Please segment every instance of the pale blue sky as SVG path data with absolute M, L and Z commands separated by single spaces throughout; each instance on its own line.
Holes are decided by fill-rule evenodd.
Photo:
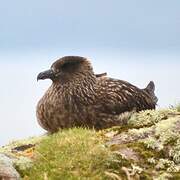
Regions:
M 180 0 L 153 0 L 149 1 L 139 0 L 113 0 L 109 1 L 105 0 L 93 0 L 89 1 L 85 0 L 33 0 L 29 1 L 19 0 L 12 1 L 8 0 L 4 1 L 0 0 L 0 80 L 1 84 L 0 101 L 0 125 L 0 145 L 4 144 L 11 140 L 40 134 L 44 132 L 37 123 L 35 113 L 36 104 L 50 84 L 49 80 L 36 83 L 36 75 L 41 71 L 47 69 L 56 58 L 66 55 L 77 55 L 89 57 L 92 61 L 96 73 L 107 72 L 112 77 L 126 80 L 142 88 L 146 86 L 150 80 L 154 80 L 156 85 L 156 93 L 159 99 L 158 107 L 165 107 L 180 102 L 180 85 L 178 81 L 180 74 Z
M 136 50 L 177 51 L 180 47 L 180 1 L 178 0 L 152 0 L 148 1 L 140 0 L 90 0 L 92 1 L 84 0 L 31 0 L 32 1 L 16 0 L 12 1 L 8 0 L 4 1 L 0 0 L 0 43 L 0 50 L 9 49 L 24 49 L 28 50 L 33 49 L 55 48 L 59 49 L 63 48 L 118 48 L 128 49 L 130 48 Z

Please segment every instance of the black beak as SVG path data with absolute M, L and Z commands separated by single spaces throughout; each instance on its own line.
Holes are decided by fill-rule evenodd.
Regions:
M 54 77 L 55 79 L 55 77 L 54 73 L 52 69 L 44 71 L 40 73 L 39 73 L 37 77 L 37 82 L 38 80 L 51 79 L 51 81 Z

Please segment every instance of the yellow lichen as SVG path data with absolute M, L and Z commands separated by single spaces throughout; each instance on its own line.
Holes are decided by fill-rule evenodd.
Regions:
M 172 116 L 170 115 L 175 114 L 178 112 L 174 109 L 161 109 L 159 110 L 150 110 L 142 111 L 138 113 L 135 113 L 133 114 L 128 122 L 129 125 L 137 128 L 140 127 L 151 126 L 158 122 L 168 118 L 168 116 Z
M 127 125 L 125 124 L 97 132 L 93 130 L 78 128 L 67 130 L 63 130 L 53 135 L 31 138 L 27 140 L 13 142 L 4 147 L 0 148 L 0 153 L 4 153 L 9 155 L 14 158 L 14 162 L 15 166 L 22 176 L 31 179 L 52 179 L 58 177 L 66 179 L 69 178 L 76 178 L 81 179 L 85 178 L 94 179 L 102 179 L 119 178 L 124 179 L 128 178 L 143 179 L 156 179 L 158 180 L 171 178 L 180 179 L 180 112 L 178 112 L 178 108 L 171 108 L 166 110 L 152 110 L 142 111 L 138 113 L 134 113 L 130 118 Z M 29 144 L 36 145 L 23 151 L 17 152 L 13 150 L 16 147 Z

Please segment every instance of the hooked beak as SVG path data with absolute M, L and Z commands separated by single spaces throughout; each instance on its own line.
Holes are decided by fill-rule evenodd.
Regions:
M 39 80 L 49 79 L 53 80 L 51 79 L 55 78 L 55 75 L 52 69 L 51 69 L 44 71 L 38 74 L 37 78 L 37 82 Z

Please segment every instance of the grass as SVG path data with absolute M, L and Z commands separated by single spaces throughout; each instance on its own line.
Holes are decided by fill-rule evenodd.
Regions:
M 165 179 L 165 177 L 180 178 L 180 118 L 180 106 L 176 106 L 169 109 L 161 110 L 149 110 L 136 113 L 130 118 L 127 125 L 114 127 L 97 132 L 93 130 L 80 128 L 75 128 L 61 131 L 52 135 L 44 136 L 37 139 L 35 138 L 26 141 L 12 143 L 4 147 L 0 148 L 0 152 L 5 152 L 6 154 L 15 155 L 16 159 L 14 162 L 16 168 L 20 173 L 22 178 L 26 180 L 57 180 L 62 179 L 79 180 L 83 179 L 94 180 L 115 179 L 113 180 L 125 179 Z M 18 154 L 13 153 L 12 149 L 17 148 L 16 146 L 26 145 L 27 144 L 33 144 L 35 148 L 22 151 L 18 159 Z M 26 157 L 28 151 L 32 155 L 27 157 L 24 163 L 24 156 Z
M 117 158 L 115 154 L 111 152 L 108 148 L 103 145 L 104 140 L 100 137 L 97 137 L 97 134 L 92 130 L 83 129 L 79 128 L 74 129 L 66 130 L 52 135 L 43 140 L 40 144 L 36 149 L 36 159 L 34 164 L 31 168 L 21 172 L 25 179 L 37 179 L 39 180 L 44 179 L 52 180 L 61 179 L 110 179 L 109 175 L 110 176 L 119 176 L 114 172 L 118 169 L 120 169 L 120 165 L 122 166 L 121 160 Z
M 178 105 L 176 107 L 177 111 L 180 112 L 180 103 L 178 103 Z

